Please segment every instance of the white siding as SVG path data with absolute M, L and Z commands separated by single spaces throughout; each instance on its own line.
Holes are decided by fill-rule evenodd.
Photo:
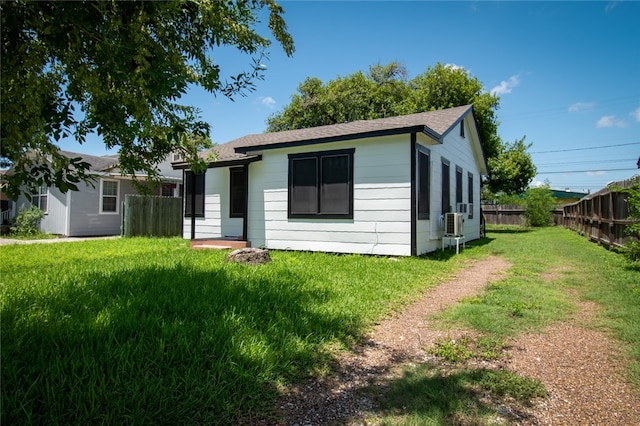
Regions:
M 450 164 L 450 197 L 452 208 L 456 208 L 455 176 L 456 172 L 456 166 L 462 168 L 462 202 L 467 204 L 468 196 L 468 173 L 472 173 L 474 177 L 474 188 L 470 189 L 474 192 L 473 218 L 469 219 L 469 213 L 464 214 L 464 233 L 466 241 L 474 240 L 479 238 L 479 208 L 481 175 L 477 163 L 484 160 L 477 157 L 472 145 L 472 138 L 476 136 L 467 126 L 464 138 L 460 136 L 457 125 L 445 138 L 444 143 L 440 145 L 430 145 L 430 169 L 431 179 L 430 220 L 417 220 L 417 250 L 418 254 L 426 253 L 440 249 L 442 236 L 444 232 L 443 212 L 441 211 L 442 159 L 448 160 Z
M 66 226 L 67 213 L 66 201 L 67 199 L 66 194 L 62 194 L 57 188 L 52 187 L 48 189 L 47 212 L 41 222 L 39 227 L 42 232 L 54 234 L 65 235 L 67 231 Z
M 228 167 L 206 169 L 205 178 L 205 218 L 196 218 L 196 239 L 205 238 L 236 237 L 242 235 L 242 218 L 229 218 L 230 206 L 229 194 L 230 176 Z M 183 227 L 183 238 L 190 238 L 191 232 L 191 217 L 185 217 Z
M 412 155 L 410 134 L 287 148 L 266 150 L 262 154 L 262 160 L 249 164 L 248 213 L 247 238 L 253 246 L 282 249 L 388 255 L 411 255 L 411 159 Z M 337 150 L 354 148 L 354 219 L 288 219 L 288 154 Z M 467 241 L 479 238 L 479 207 L 481 174 L 478 166 L 483 160 L 471 143 L 477 143 L 475 131 L 467 126 L 465 138 L 461 137 L 457 126 L 446 136 L 443 145 L 421 134 L 417 134 L 417 143 L 428 147 L 430 154 L 430 220 L 416 220 L 416 248 L 418 255 L 440 249 L 443 230 L 441 206 L 441 169 L 442 157 L 450 162 L 451 201 L 455 204 L 455 166 L 462 167 L 463 203 L 468 201 L 468 172 L 474 176 L 474 208 L 472 220 L 465 214 L 465 234 Z M 229 219 L 229 168 L 207 169 L 205 181 L 205 218 L 196 219 L 196 238 L 211 238 L 242 235 L 242 219 Z M 184 237 L 190 238 L 190 218 L 186 218 L 184 224 Z
M 410 172 L 410 135 L 401 135 L 294 148 L 264 151 L 262 161 L 251 164 L 249 175 L 249 209 L 248 238 L 254 246 L 263 246 L 268 248 L 370 254 L 411 255 Z M 287 198 L 288 176 L 288 154 L 354 148 L 354 219 L 289 219 Z

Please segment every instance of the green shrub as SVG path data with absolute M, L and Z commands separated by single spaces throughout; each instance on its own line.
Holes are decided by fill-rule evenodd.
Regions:
M 544 185 L 536 188 L 530 188 L 525 192 L 524 199 L 524 214 L 528 226 L 537 227 L 552 225 L 552 211 L 556 206 L 556 202 L 548 185 Z
M 45 214 L 44 211 L 32 205 L 28 208 L 20 207 L 19 212 L 15 219 L 15 224 L 11 229 L 12 233 L 25 236 L 36 235 L 40 233 L 38 226 Z
M 626 243 L 624 253 L 627 258 L 632 261 L 640 261 L 640 178 L 640 174 L 632 178 L 633 183 L 630 188 L 625 188 L 623 191 L 627 193 L 627 201 L 629 208 L 629 215 L 628 219 L 634 221 L 625 227 L 625 232 L 633 238 Z

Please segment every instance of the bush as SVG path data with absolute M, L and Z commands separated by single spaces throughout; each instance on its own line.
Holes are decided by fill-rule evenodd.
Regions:
M 45 214 L 45 212 L 35 206 L 31 206 L 28 208 L 20 207 L 19 212 L 15 219 L 15 224 L 11 229 L 12 233 L 24 236 L 30 236 L 40 234 L 38 226 Z
M 624 252 L 626 257 L 630 260 L 636 262 L 640 261 L 640 175 L 632 177 L 632 183 L 631 187 L 620 190 L 627 193 L 627 201 L 629 208 L 629 215 L 628 219 L 634 221 L 625 227 L 625 231 L 632 239 L 626 243 Z
M 536 188 L 530 188 L 525 192 L 524 199 L 524 214 L 528 226 L 537 227 L 552 225 L 552 211 L 556 206 L 556 202 L 548 185 L 544 185 Z

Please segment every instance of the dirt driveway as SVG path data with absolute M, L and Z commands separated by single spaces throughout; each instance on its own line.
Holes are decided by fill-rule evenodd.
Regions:
M 528 377 L 540 379 L 550 395 L 533 407 L 518 407 L 520 415 L 509 409 L 500 420 L 500 424 L 539 425 L 639 425 L 640 413 L 640 396 L 623 380 L 624 364 L 612 341 L 602 333 L 588 327 L 596 312 L 596 304 L 579 302 L 577 314 L 563 322 L 554 324 L 540 334 L 523 335 L 508 343 L 510 349 L 506 359 L 498 366 Z M 463 298 L 477 294 L 492 280 L 498 280 L 509 267 L 509 263 L 499 257 L 491 257 L 477 262 L 459 273 L 448 282 L 426 292 L 423 298 L 397 315 L 382 322 L 373 330 L 362 345 L 341 356 L 334 371 L 321 380 L 311 380 L 290 389 L 275 408 L 284 425 L 362 424 L 376 412 L 375 403 L 360 390 L 378 381 L 381 376 L 392 374 L 393 367 L 434 360 L 426 352 L 443 333 L 431 327 L 426 318 Z

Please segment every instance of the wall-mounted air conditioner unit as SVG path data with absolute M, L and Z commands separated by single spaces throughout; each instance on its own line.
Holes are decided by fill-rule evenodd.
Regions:
M 460 213 L 445 213 L 445 235 L 461 236 L 463 233 L 463 215 Z

